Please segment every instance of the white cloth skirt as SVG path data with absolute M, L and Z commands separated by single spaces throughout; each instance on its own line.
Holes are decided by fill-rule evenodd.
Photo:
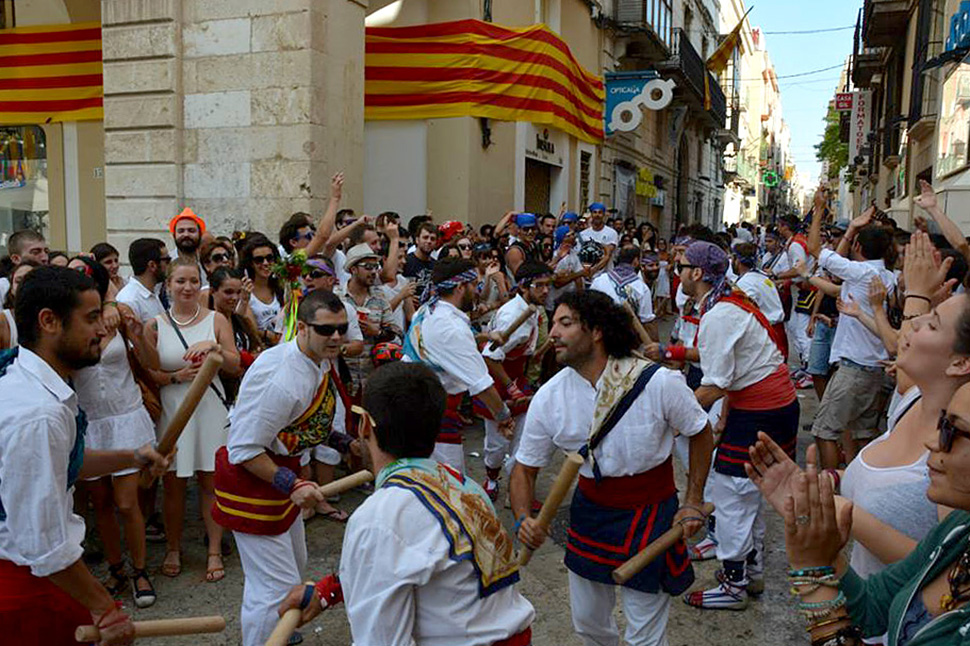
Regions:
M 155 434 L 154 425 L 145 407 L 140 405 L 129 413 L 89 421 L 85 437 L 85 448 L 98 451 L 132 450 L 155 441 Z M 132 468 L 113 473 L 113 477 L 137 473 L 138 469 Z
M 659 263 L 660 267 L 658 277 L 655 283 L 654 297 L 663 298 L 670 298 L 671 294 L 671 283 L 670 274 L 668 269 L 669 263 L 665 261 Z

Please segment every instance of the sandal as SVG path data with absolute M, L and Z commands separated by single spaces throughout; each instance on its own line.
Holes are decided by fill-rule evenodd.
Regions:
M 149 578 L 145 569 L 135 569 L 131 581 L 132 592 L 135 605 L 139 608 L 146 608 L 154 604 L 156 600 L 156 594 L 154 586 Z M 143 581 L 148 584 L 148 589 L 139 589 L 138 584 L 139 581 Z
M 340 509 L 334 508 L 324 511 L 318 508 L 315 512 L 327 520 L 328 520 L 342 524 L 348 523 L 349 515 L 346 511 Z
M 181 572 L 181 556 L 180 551 L 174 550 L 169 550 L 166 555 L 161 568 L 161 573 L 166 576 L 172 578 L 179 576 Z M 173 555 L 175 555 L 174 559 L 169 558 Z
M 225 575 L 225 569 L 222 561 L 222 557 L 220 553 L 209 553 L 207 559 L 206 581 L 210 583 L 216 582 L 222 580 Z M 211 563 L 214 558 L 219 560 L 219 567 L 211 567 Z
M 124 570 L 124 562 L 113 565 L 110 565 L 108 569 L 109 573 L 109 579 L 104 586 L 108 591 L 112 597 L 117 596 L 123 591 L 128 582 L 128 578 Z

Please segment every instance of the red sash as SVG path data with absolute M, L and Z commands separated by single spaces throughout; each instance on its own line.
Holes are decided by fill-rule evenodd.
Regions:
M 742 291 L 735 289 L 732 293 L 721 298 L 719 302 L 723 302 L 730 303 L 753 315 L 757 321 L 765 330 L 783 357 L 787 355 L 787 349 L 784 344 L 783 340 L 779 337 L 778 332 L 770 323 L 755 303 Z M 694 345 L 697 348 L 697 341 L 699 334 L 699 327 L 695 334 Z
M 505 639 L 496 642 L 491 646 L 530 646 L 532 642 L 531 625 L 522 631 Z
M 646 505 L 658 504 L 676 493 L 672 464 L 672 459 L 668 458 L 665 462 L 647 471 L 635 475 L 619 477 L 604 477 L 597 483 L 594 478 L 580 476 L 578 486 L 584 495 L 596 504 L 606 507 L 628 509 L 633 509 Z
M 277 490 L 269 483 L 252 474 L 242 465 L 234 465 L 229 462 L 227 449 L 224 445 L 217 450 L 214 480 L 215 500 L 212 509 L 213 519 L 224 528 L 245 533 L 259 535 L 275 535 L 286 533 L 301 511 L 291 500 L 289 496 Z M 300 472 L 300 456 L 280 456 L 266 452 L 277 466 L 288 468 L 296 473 Z
M 5 644 L 41 644 L 53 646 L 69 646 L 79 644 L 74 638 L 74 631 L 78 626 L 92 624 L 92 617 L 89 611 L 48 579 L 33 576 L 28 567 L 19 566 L 10 561 L 0 559 L 0 620 Z

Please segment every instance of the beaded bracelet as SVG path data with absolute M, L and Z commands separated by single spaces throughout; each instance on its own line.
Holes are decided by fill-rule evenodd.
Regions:
M 799 602 L 799 610 L 815 610 L 839 607 L 845 604 L 846 598 L 843 592 L 839 591 L 838 595 L 834 599 L 816 602 Z
M 818 566 L 814 567 L 810 567 L 797 570 L 788 570 L 788 577 L 792 578 L 810 576 L 823 576 L 831 574 L 835 574 L 835 568 L 832 566 Z
M 809 625 L 806 629 L 806 632 L 809 633 L 820 628 L 842 622 L 850 619 L 848 615 L 839 615 L 814 624 Z
M 272 485 L 276 490 L 287 495 L 290 494 L 298 478 L 295 472 L 285 467 L 279 467 L 274 474 Z

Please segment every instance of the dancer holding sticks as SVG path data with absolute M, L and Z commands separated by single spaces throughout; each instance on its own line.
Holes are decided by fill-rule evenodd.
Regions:
M 21 347 L 0 354 L 0 620 L 5 644 L 73 645 L 75 628 L 93 623 L 99 630 L 99 645 L 112 646 L 131 643 L 135 635 L 133 623 L 81 561 L 84 521 L 72 512 L 72 493 L 76 479 L 96 477 L 130 468 L 150 468 L 156 476 L 166 472 L 171 458 L 161 456 L 149 445 L 126 451 L 84 451 L 85 418 L 70 383 L 74 372 L 100 361 L 102 340 L 106 333 L 102 317 L 102 303 L 94 282 L 82 273 L 64 268 L 42 267 L 32 271 L 20 286 L 15 309 Z
M 611 571 L 676 524 L 682 524 L 688 538 L 705 524 L 701 506 L 713 448 L 712 433 L 706 416 L 681 374 L 630 355 L 639 342 L 627 312 L 601 292 L 566 293 L 558 302 L 551 334 L 558 362 L 567 366 L 537 392 L 527 415 L 511 479 L 512 504 L 521 541 L 530 549 L 538 549 L 546 533 L 529 513 L 539 469 L 548 465 L 555 450 L 577 451 L 586 457 L 571 507 L 566 557 L 574 628 L 586 645 L 618 643 L 618 630 L 613 614 L 616 593 Z M 625 584 L 622 597 L 627 623 L 625 639 L 631 646 L 664 645 L 671 595 L 684 592 L 694 579 L 683 540 Z M 675 429 L 690 439 L 689 477 L 685 503 L 679 510 L 671 458 Z

